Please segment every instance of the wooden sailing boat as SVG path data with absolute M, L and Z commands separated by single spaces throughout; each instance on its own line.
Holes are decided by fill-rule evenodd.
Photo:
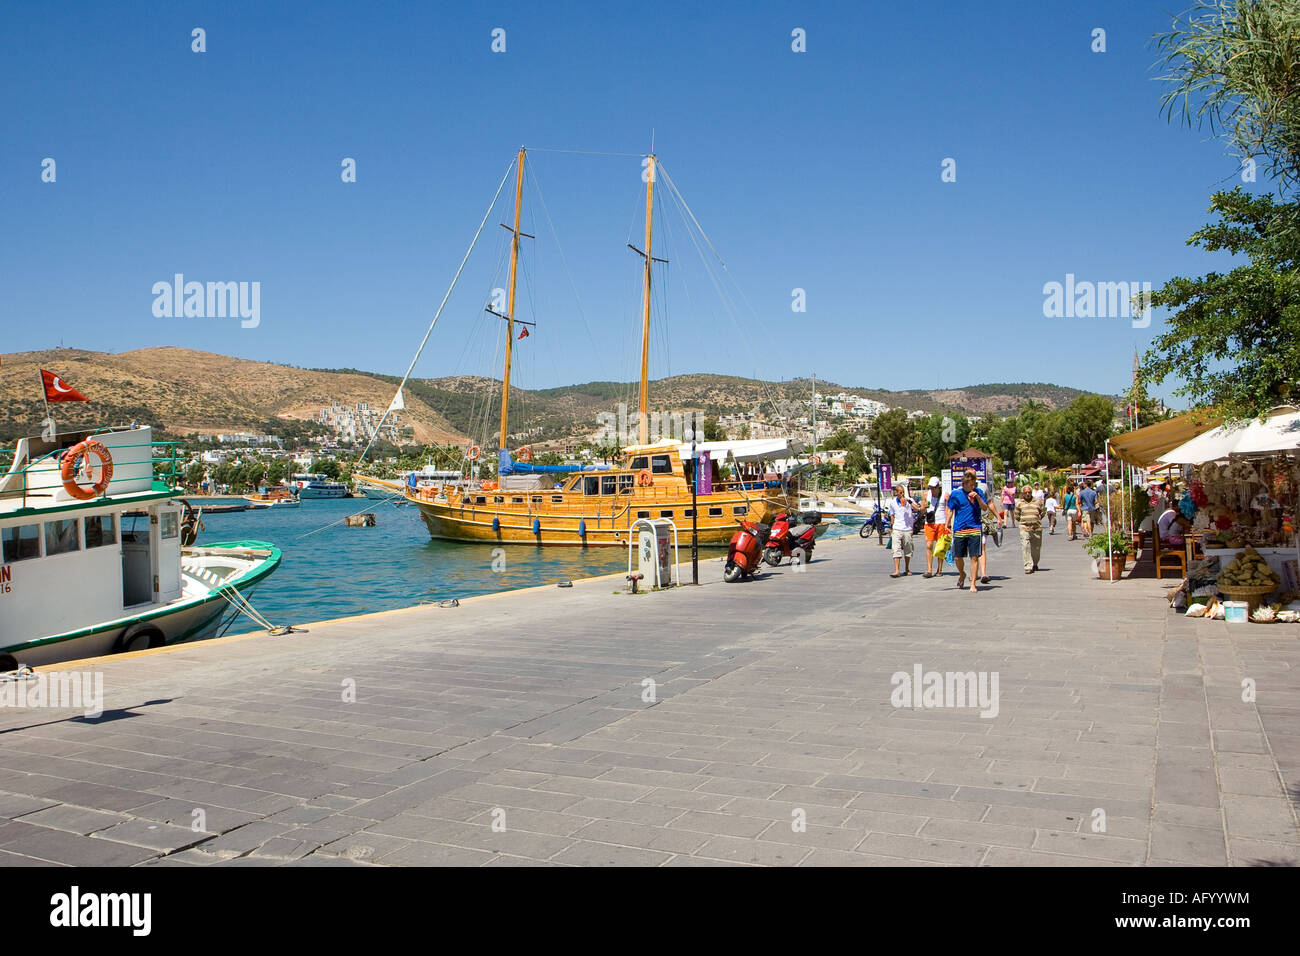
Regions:
M 653 153 L 647 159 L 645 250 L 632 249 L 644 258 L 643 313 L 638 444 L 622 449 L 618 466 L 583 470 L 562 466 L 538 466 L 514 460 L 506 445 L 512 353 L 516 322 L 528 325 L 515 317 L 515 298 L 526 149 L 521 148 L 517 158 L 515 206 L 506 314 L 492 312 L 507 323 L 499 437 L 499 483 L 475 487 L 423 484 L 405 489 L 406 499 L 418 507 L 433 538 L 464 542 L 541 545 L 626 546 L 632 525 L 639 519 L 669 519 L 686 532 L 692 524 L 692 468 L 690 445 L 669 439 L 650 444 L 647 434 L 651 275 L 655 260 L 652 255 L 654 190 L 657 159 Z M 697 449 L 710 452 L 710 475 L 701 477 L 698 498 L 698 532 L 700 545 L 726 545 L 741 519 L 769 521 L 774 513 L 798 508 L 797 479 L 785 479 L 764 469 L 764 463 L 796 454 L 800 447 L 779 439 L 700 443 Z M 719 467 L 728 463 L 734 473 L 724 481 Z

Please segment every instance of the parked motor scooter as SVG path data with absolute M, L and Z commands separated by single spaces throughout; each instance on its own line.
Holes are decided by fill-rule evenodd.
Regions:
M 750 577 L 758 570 L 764 548 L 771 530 L 771 526 L 738 518 L 737 522 L 741 527 L 734 533 L 729 545 L 724 571 L 724 580 L 729 583 L 734 583 L 744 577 Z
M 787 513 L 778 514 L 772 526 L 763 557 L 770 566 L 778 566 L 785 557 L 792 557 L 795 550 L 802 549 L 804 563 L 810 562 L 816 535 L 816 527 L 823 520 L 820 512 L 810 511 L 797 514 L 797 522 Z

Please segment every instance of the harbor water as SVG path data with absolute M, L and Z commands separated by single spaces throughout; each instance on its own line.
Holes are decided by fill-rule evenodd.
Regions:
M 197 545 L 244 539 L 264 540 L 283 549 L 283 564 L 249 595 L 254 608 L 275 624 L 295 624 L 487 594 L 624 571 L 628 556 L 624 548 L 505 547 L 432 541 L 416 507 L 390 501 L 354 499 L 313 499 L 292 508 L 275 507 L 231 513 L 205 514 Z M 721 578 L 721 549 L 701 550 L 701 580 Z M 376 514 L 376 527 L 346 527 L 344 517 L 362 511 Z M 240 617 L 226 633 L 237 634 L 260 629 L 250 618 Z M 689 530 L 682 529 L 680 560 L 689 561 Z M 826 536 L 857 532 L 854 528 L 832 525 Z

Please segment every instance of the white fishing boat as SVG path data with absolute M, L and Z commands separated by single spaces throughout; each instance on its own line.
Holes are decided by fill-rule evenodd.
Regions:
M 20 439 L 5 455 L 10 459 L 7 472 L 0 476 L 0 669 L 12 669 L 19 664 L 42 665 L 206 637 L 219 633 L 243 603 L 242 596 L 278 567 L 282 552 L 272 544 L 256 541 L 235 541 L 192 547 L 200 513 L 189 507 L 175 487 L 175 443 L 153 443 L 150 427 L 128 427 Z M 156 464 L 174 480 L 155 478 Z
M 327 498 L 342 498 L 347 496 L 348 492 L 347 486 L 341 482 L 333 481 L 325 474 L 310 474 L 304 473 L 292 475 L 287 483 L 292 488 L 296 489 L 298 496 L 300 500 Z
M 799 506 L 801 511 L 818 511 L 826 518 L 837 518 L 839 522 L 848 524 L 864 522 L 870 515 L 861 508 L 844 503 L 841 499 L 833 497 L 810 496 L 801 498 Z

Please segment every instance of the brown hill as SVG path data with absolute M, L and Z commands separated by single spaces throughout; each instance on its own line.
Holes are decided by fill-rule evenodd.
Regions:
M 391 383 L 362 373 L 307 370 L 174 347 L 159 347 L 116 354 L 67 349 L 0 355 L 0 428 L 11 437 L 17 427 L 37 424 L 44 413 L 37 369 L 46 367 L 93 400 L 90 404 L 66 403 L 56 409 L 60 424 L 110 424 L 133 419 L 163 426 L 172 434 L 260 431 L 273 419 L 306 420 L 335 401 L 348 406 L 362 401 L 383 410 L 394 395 Z M 418 397 L 407 393 L 400 423 L 413 427 L 416 442 L 459 442 L 464 436 Z

